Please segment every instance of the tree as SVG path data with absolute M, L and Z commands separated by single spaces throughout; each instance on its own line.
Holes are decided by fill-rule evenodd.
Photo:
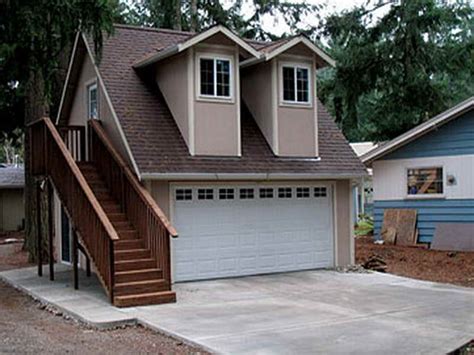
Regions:
M 474 93 L 474 64 L 473 9 L 469 2 L 460 1 L 449 5 L 445 1 L 429 0 L 409 0 L 395 4 L 378 2 L 328 17 L 324 25 L 324 34 L 328 36 L 332 55 L 337 61 L 337 68 L 324 70 L 319 77 L 319 94 L 335 115 L 345 134 L 351 140 L 383 140 L 393 138 Z M 377 20 L 374 16 L 374 10 L 384 6 L 389 8 L 385 15 Z
M 15 125 L 19 125 L 22 117 L 25 125 L 47 114 L 56 115 L 66 71 L 68 58 L 75 35 L 79 31 L 86 33 L 93 39 L 96 53 L 99 57 L 104 31 L 111 32 L 113 19 L 117 16 L 117 1 L 107 0 L 84 1 L 78 0 L 11 0 L 1 2 L 0 17 L 1 25 L 0 40 L 0 71 L 9 75 L 1 78 L 1 87 L 13 90 L 15 95 L 24 105 L 23 117 L 17 115 Z M 29 139 L 25 136 L 25 196 L 26 232 L 25 245 L 30 254 L 30 259 L 34 260 L 37 248 L 36 239 L 37 228 L 34 217 L 36 213 L 35 179 L 28 174 Z M 5 100 L 5 90 L 1 100 Z M 47 216 L 43 214 L 43 219 L 47 221 Z

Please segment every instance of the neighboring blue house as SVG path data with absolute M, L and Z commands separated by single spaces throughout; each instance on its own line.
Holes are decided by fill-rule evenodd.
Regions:
M 474 235 L 474 96 L 467 100 L 416 127 L 402 135 L 369 152 L 361 158 L 365 165 L 373 168 L 375 235 L 379 237 L 385 208 L 404 208 L 417 209 L 418 242 L 430 243 L 437 227 L 443 223 L 455 223 L 464 224 L 468 231 L 471 227 Z

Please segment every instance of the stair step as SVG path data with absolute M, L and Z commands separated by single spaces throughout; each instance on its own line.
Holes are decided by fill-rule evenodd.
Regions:
M 164 279 L 159 279 L 155 280 L 150 280 L 121 283 L 116 284 L 114 288 L 114 293 L 116 296 L 129 295 L 133 295 L 147 293 L 153 293 L 163 291 L 167 291 L 169 287 L 167 283 Z
M 134 231 L 135 229 L 131 223 L 127 220 L 123 221 L 111 221 L 116 230 L 127 231 L 129 230 Z
M 117 234 L 118 234 L 120 239 L 123 240 L 139 239 L 139 236 L 137 231 L 133 229 L 120 229 L 116 228 Z
M 122 213 L 107 213 L 108 217 L 111 222 L 117 222 L 128 221 L 126 214 Z
M 151 257 L 151 253 L 150 250 L 146 249 L 130 249 L 126 250 L 115 250 L 115 261 L 121 261 L 137 259 L 147 259 Z
M 154 279 L 160 279 L 164 276 L 161 270 L 156 268 L 151 268 L 149 269 L 136 270 L 126 271 L 116 271 L 114 275 L 116 283 L 123 283 L 141 281 L 149 280 Z
M 148 258 L 144 258 L 146 259 L 137 259 L 129 260 L 115 261 L 115 269 L 117 272 L 124 271 L 138 270 L 149 269 L 156 267 L 156 262 L 154 259 Z
M 99 202 L 106 213 L 106 214 L 113 213 L 117 213 L 121 212 L 121 206 L 115 203 L 109 203 L 107 204 L 101 203 L 100 199 Z
M 115 242 L 114 245 L 115 251 L 126 251 L 136 249 L 142 249 L 144 246 L 144 242 L 140 239 L 122 239 L 120 240 Z
M 171 303 L 176 302 L 176 295 L 174 291 L 166 291 L 162 292 L 146 293 L 136 295 L 116 296 L 114 298 L 114 305 L 118 307 L 126 307 L 146 305 L 156 304 Z

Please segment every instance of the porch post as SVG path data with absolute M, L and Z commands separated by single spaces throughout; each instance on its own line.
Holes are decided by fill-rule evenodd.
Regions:
M 48 245 L 49 249 L 49 270 L 50 280 L 54 282 L 54 220 L 53 213 L 54 209 L 53 206 L 54 202 L 53 195 L 53 186 L 50 180 L 49 182 L 48 187 L 48 215 L 49 221 L 48 219 L 49 231 L 49 241 Z
M 72 252 L 73 273 L 73 277 L 74 289 L 76 289 L 77 290 L 79 285 L 78 280 L 78 241 L 77 232 L 75 228 L 72 229 L 73 235 L 72 234 L 73 239 Z
M 37 229 L 37 250 L 38 276 L 43 276 L 42 257 L 42 237 L 41 214 L 41 182 L 37 181 L 36 186 L 36 207 Z

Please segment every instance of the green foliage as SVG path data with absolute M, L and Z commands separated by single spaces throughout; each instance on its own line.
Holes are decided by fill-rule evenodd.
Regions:
M 333 113 L 349 140 L 374 140 L 379 141 L 393 138 L 427 119 L 474 94 L 474 64 L 473 9 L 469 2 L 459 1 L 448 5 L 445 1 L 429 0 L 410 0 L 392 4 L 378 2 L 371 10 L 363 6 L 327 18 L 324 27 L 324 34 L 330 38 L 331 54 L 337 62 L 337 67 L 323 70 L 319 78 L 319 95 Z M 373 18 L 373 10 L 390 5 L 390 10 L 379 20 Z
M 355 232 L 356 236 L 360 236 L 373 235 L 374 231 L 374 221 L 372 217 L 367 215 L 362 215 L 359 217 L 359 221 L 356 227 Z
M 23 145 L 24 135 L 22 129 L 16 128 L 10 133 L 2 132 L 4 136 L 0 138 L 0 162 L 3 163 L 9 164 L 24 163 L 24 152 Z

